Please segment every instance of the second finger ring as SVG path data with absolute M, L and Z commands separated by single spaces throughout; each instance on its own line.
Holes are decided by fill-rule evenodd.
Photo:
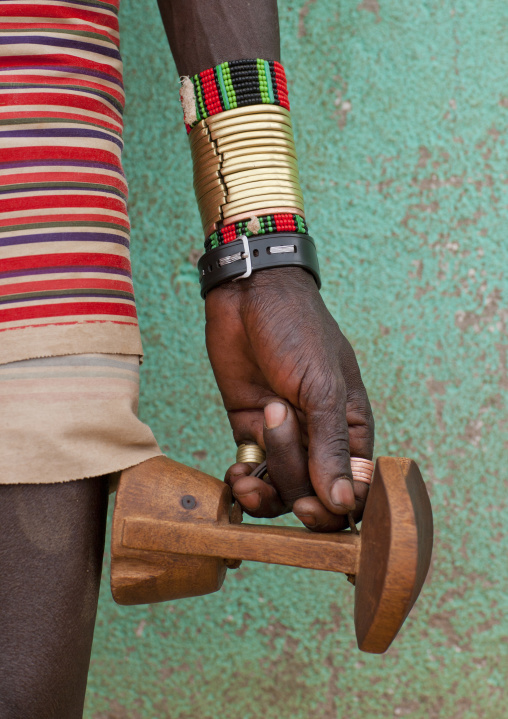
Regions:
M 374 469 L 374 463 L 373 461 L 357 457 L 351 457 L 351 468 L 354 481 L 358 481 L 370 484 L 372 480 L 372 476 Z

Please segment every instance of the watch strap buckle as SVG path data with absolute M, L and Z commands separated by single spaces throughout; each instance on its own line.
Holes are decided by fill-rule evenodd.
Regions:
M 246 272 L 243 274 L 233 279 L 232 281 L 236 282 L 236 281 L 250 277 L 252 273 L 252 261 L 248 239 L 246 235 L 241 235 L 237 240 L 242 240 L 243 244 L 243 251 L 241 255 L 242 259 L 246 260 Z

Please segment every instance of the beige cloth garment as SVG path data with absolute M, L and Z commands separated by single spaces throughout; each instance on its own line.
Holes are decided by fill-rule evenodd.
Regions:
M 0 453 L 2 457 L 0 484 L 29 483 L 53 483 L 109 474 L 137 464 L 162 453 L 149 427 L 137 418 L 139 390 L 139 355 L 83 354 L 40 358 L 0 365 Z

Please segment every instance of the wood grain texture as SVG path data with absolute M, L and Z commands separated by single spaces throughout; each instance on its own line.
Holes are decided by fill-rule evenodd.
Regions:
M 362 524 L 362 544 L 359 570 L 356 577 L 355 598 L 355 623 L 358 645 L 361 650 L 371 653 L 381 653 L 386 651 L 397 634 L 420 592 L 429 568 L 432 550 L 433 536 L 432 510 L 426 488 L 417 465 L 411 460 L 402 458 L 380 457 L 377 463 Z
M 217 479 L 164 457 L 156 457 L 123 472 L 120 479 L 116 497 L 113 517 L 111 551 L 111 588 L 113 597 L 117 603 L 129 605 L 158 602 L 210 593 L 220 590 L 227 570 L 225 559 L 213 557 L 176 555 L 147 549 L 132 549 L 123 545 L 123 527 L 126 519 L 144 519 L 148 517 L 156 524 L 151 526 L 150 533 L 157 536 L 156 523 L 171 518 L 184 524 L 188 522 L 229 522 L 231 496 L 229 487 Z M 181 504 L 184 497 L 194 497 L 196 502 L 194 508 L 188 509 Z M 147 537 L 147 547 L 154 537 Z
M 148 603 L 201 595 L 216 591 L 221 587 L 228 567 L 238 566 L 240 560 L 246 560 L 339 572 L 355 576 L 355 624 L 359 649 L 376 653 L 387 651 L 419 594 L 429 567 L 432 548 L 432 513 L 425 485 L 415 463 L 407 459 L 383 457 L 378 460 L 359 535 L 347 531 L 331 534 L 314 533 L 304 528 L 241 524 L 241 513 L 238 504 L 233 505 L 230 487 L 215 478 L 164 457 L 156 457 L 124 472 L 119 482 L 113 520 L 111 558 L 111 586 L 114 599 L 121 604 Z
M 359 559 L 360 537 L 349 532 L 338 534 L 322 534 L 312 533 L 304 528 L 251 525 L 195 524 L 172 522 L 155 522 L 151 520 L 125 519 L 122 542 L 124 547 L 185 555 L 195 554 L 210 557 L 223 557 L 352 574 L 356 573 Z

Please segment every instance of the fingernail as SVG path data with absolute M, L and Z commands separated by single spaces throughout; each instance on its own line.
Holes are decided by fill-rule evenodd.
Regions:
M 272 429 L 280 426 L 285 420 L 287 416 L 287 407 L 283 403 L 274 401 L 266 405 L 264 410 L 265 424 L 268 429 Z
M 243 494 L 236 493 L 233 488 L 233 493 L 237 500 L 250 511 L 254 511 L 260 508 L 262 498 L 260 492 L 250 492 Z
M 344 477 L 336 480 L 330 490 L 330 497 L 333 504 L 344 508 L 351 512 L 355 507 L 355 499 L 352 484 L 349 478 Z
M 316 520 L 314 516 L 310 515 L 305 515 L 301 514 L 303 515 L 296 515 L 300 521 L 308 527 L 314 527 L 316 524 Z

